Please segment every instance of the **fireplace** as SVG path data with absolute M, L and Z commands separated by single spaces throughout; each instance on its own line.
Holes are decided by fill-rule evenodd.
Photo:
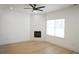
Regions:
M 34 37 L 37 38 L 41 38 L 41 31 L 34 31 Z

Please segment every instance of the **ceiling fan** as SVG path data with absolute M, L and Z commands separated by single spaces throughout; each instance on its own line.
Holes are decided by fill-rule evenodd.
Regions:
M 36 4 L 30 4 L 28 5 L 32 8 L 28 8 L 26 7 L 23 9 L 32 9 L 32 12 L 39 11 L 44 11 L 41 9 L 46 7 L 44 6 L 39 6 Z

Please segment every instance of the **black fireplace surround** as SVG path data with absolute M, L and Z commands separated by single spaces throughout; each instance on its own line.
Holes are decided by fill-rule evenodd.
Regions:
M 34 37 L 37 38 L 41 38 L 41 31 L 34 31 Z

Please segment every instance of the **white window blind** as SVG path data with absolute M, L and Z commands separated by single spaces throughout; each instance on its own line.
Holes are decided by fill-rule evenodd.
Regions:
M 64 38 L 64 33 L 65 23 L 65 19 L 58 19 L 54 20 L 47 20 L 47 27 L 46 34 L 49 35 L 59 37 Z

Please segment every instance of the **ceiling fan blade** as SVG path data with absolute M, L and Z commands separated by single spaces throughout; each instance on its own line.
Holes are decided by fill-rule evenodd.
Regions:
M 26 9 L 33 9 L 31 8 L 23 8 Z
M 35 7 L 31 4 L 28 4 L 33 8 Z
M 45 6 L 39 6 L 41 7 L 37 7 L 40 8 L 45 8 Z
M 38 11 L 42 11 L 44 10 L 40 10 Z

